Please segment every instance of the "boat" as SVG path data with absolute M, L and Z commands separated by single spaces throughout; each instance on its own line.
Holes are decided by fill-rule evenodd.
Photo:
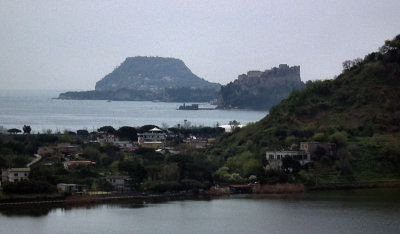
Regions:
M 179 107 L 177 110 L 216 110 L 216 107 L 212 108 L 201 108 L 200 109 L 199 104 L 194 104 L 188 105 L 184 104 L 180 106 Z
M 187 105 L 184 103 L 183 105 L 179 106 L 178 110 L 199 110 L 198 104 Z

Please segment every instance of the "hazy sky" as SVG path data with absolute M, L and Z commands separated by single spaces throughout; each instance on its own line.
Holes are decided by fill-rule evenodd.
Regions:
M 260 1 L 203 1 L 64 1 L 14 1 L 0 0 L 0 89 L 54 89 L 85 90 L 94 89 L 95 83 L 130 56 L 158 56 L 180 58 L 197 75 L 210 81 L 226 84 L 249 70 L 265 70 L 282 63 L 301 66 L 302 81 L 330 78 L 340 73 L 343 60 L 361 57 L 379 48 L 386 39 L 391 39 L 400 32 L 400 0 L 352 1 L 298 1 Z

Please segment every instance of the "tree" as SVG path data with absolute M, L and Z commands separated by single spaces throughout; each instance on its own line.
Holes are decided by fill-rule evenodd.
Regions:
M 99 127 L 98 132 L 101 132 L 109 134 L 115 134 L 116 132 L 116 130 L 111 126 L 104 126 L 100 128 Z
M 344 61 L 342 65 L 343 65 L 343 71 L 348 71 L 355 67 L 360 66 L 362 64 L 363 60 L 364 59 L 358 58 L 357 58 L 353 60 L 348 60 Z
M 231 128 L 232 132 L 239 127 L 240 124 L 241 123 L 235 120 L 231 121 L 230 120 L 229 124 Z
M 155 128 L 159 128 L 158 126 L 154 125 L 145 125 L 141 127 L 140 127 L 137 132 L 139 133 L 143 133 L 149 131 L 151 129 Z
M 130 177 L 131 177 L 133 185 L 137 188 L 139 187 L 141 182 L 146 178 L 147 174 L 147 172 L 144 167 L 137 162 L 133 161 L 129 160 L 131 161 L 124 161 L 120 162 L 118 168 L 120 169 L 119 170 L 127 172 Z
M 336 132 L 330 136 L 331 141 L 334 143 L 335 143 L 338 148 L 346 146 L 347 142 L 347 136 L 345 132 Z
M 11 163 L 12 161 L 12 166 L 15 167 L 25 167 L 28 162 L 29 162 L 26 157 L 22 156 L 16 156 L 12 158 Z
M 177 155 L 172 155 L 169 157 L 167 159 L 168 162 L 177 163 L 179 167 L 180 171 L 180 176 L 179 180 L 181 180 L 185 178 L 187 174 L 187 168 L 188 164 L 192 161 L 191 157 L 189 155 L 181 154 L 175 154 Z
M 259 177 L 261 177 L 264 175 L 264 171 L 263 166 L 261 162 L 255 159 L 250 159 L 243 164 L 243 173 L 245 177 L 249 177 L 251 175 L 255 175 Z
M 31 130 L 31 127 L 29 125 L 25 125 L 24 124 L 23 129 L 24 134 L 30 134 Z
M 324 156 L 326 154 L 326 150 L 322 147 L 318 146 L 317 147 L 315 151 L 315 155 L 317 160 L 320 160 L 322 156 Z
M 386 40 L 384 45 L 380 48 L 380 52 L 383 54 L 385 54 L 389 52 L 395 51 L 400 49 L 400 34 L 399 34 L 392 40 Z
M 21 132 L 21 130 L 14 128 L 10 129 L 6 131 L 9 132 L 11 134 L 17 134 Z
M 77 135 L 80 136 L 85 137 L 89 136 L 89 132 L 87 130 L 83 129 L 79 130 L 77 130 Z
M 343 71 L 347 71 L 351 69 L 352 67 L 352 61 L 351 60 L 347 60 L 342 63 L 343 69 Z
M 7 168 L 8 167 L 7 162 L 4 158 L 0 156 L 0 168 Z
M 295 174 L 297 174 L 301 167 L 301 166 L 298 160 L 296 160 L 288 156 L 287 156 L 282 159 L 282 168 L 285 172 L 289 172 L 290 171 L 294 173 Z
M 127 126 L 122 126 L 124 127 L 121 127 L 117 130 L 116 135 L 121 138 L 125 138 L 130 140 L 133 141 L 137 140 L 137 130 L 135 128 Z

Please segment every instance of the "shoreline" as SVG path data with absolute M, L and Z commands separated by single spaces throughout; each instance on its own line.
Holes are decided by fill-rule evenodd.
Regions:
M 341 183 L 333 183 L 314 185 L 310 186 L 306 186 L 308 192 L 309 191 L 330 190 L 341 190 L 362 189 L 383 188 L 399 188 L 400 186 L 400 181 L 379 181 L 375 182 L 361 182 Z
M 198 193 L 200 194 L 192 193 L 181 193 L 159 194 L 154 194 L 144 195 L 128 193 L 124 196 L 122 192 L 121 194 L 94 195 L 70 196 L 60 195 L 60 197 L 64 196 L 64 199 L 46 199 L 44 194 L 42 197 L 44 198 L 43 200 L 39 197 L 30 200 L 25 198 L 22 198 L 23 201 L 18 201 L 19 199 L 14 197 L 9 199 L 0 200 L 0 209 L 3 207 L 21 206 L 36 205 L 62 204 L 64 205 L 85 204 L 92 204 L 112 201 L 121 200 L 149 199 L 162 198 L 171 198 L 192 196 L 199 195 L 209 195 L 205 193 Z
M 0 200 L 0 208 L 19 206 L 49 205 L 56 204 L 66 205 L 85 204 L 96 204 L 114 201 L 125 200 L 168 198 L 203 196 L 215 197 L 228 196 L 235 193 L 230 192 L 224 187 L 220 187 L 224 192 L 219 193 L 212 189 L 209 191 L 201 193 L 183 193 L 151 194 L 145 195 L 134 193 L 122 193 L 102 195 L 98 195 L 66 196 L 61 193 L 58 197 L 44 194 L 31 199 L 24 197 L 20 198 L 16 197 Z M 260 185 L 249 194 L 259 195 L 266 194 L 282 194 L 304 193 L 316 191 L 364 189 L 387 188 L 400 188 L 400 181 L 384 181 L 380 182 L 365 182 L 343 183 L 321 184 L 320 185 L 306 186 L 302 184 L 287 184 L 265 185 Z

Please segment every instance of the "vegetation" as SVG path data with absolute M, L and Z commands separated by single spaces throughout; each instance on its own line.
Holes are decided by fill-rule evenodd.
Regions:
M 208 158 L 216 163 L 219 168 L 216 173 L 221 176 L 221 170 L 226 174 L 238 173 L 242 177 L 246 178 L 248 174 L 245 166 L 248 162 L 256 160 L 260 164 L 265 165 L 265 152 L 269 150 L 290 149 L 298 149 L 300 141 L 314 141 L 335 143 L 337 147 L 335 155 L 330 155 L 319 149 L 319 156 L 314 164 L 285 173 L 271 171 L 259 176 L 258 180 L 266 182 L 287 181 L 310 183 L 322 183 L 356 181 L 370 181 L 393 180 L 400 178 L 399 149 L 398 145 L 400 137 L 400 108 L 399 104 L 400 94 L 400 34 L 392 40 L 386 42 L 380 51 L 369 54 L 364 58 L 344 63 L 344 71 L 337 78 L 330 80 L 308 82 L 306 89 L 293 91 L 290 96 L 279 104 L 271 108 L 268 116 L 256 123 L 236 131 L 231 135 L 222 139 L 220 143 L 207 151 Z
M 38 181 L 30 180 L 29 181 L 25 181 L 15 182 L 11 183 L 7 182 L 2 185 L 4 193 L 23 194 L 29 194 L 48 193 L 52 193 L 57 191 L 56 187 L 52 185 L 42 181 Z
M 4 185 L 4 193 L 25 193 L 52 192 L 56 183 L 73 183 L 86 185 L 93 190 L 110 190 L 110 184 L 104 180 L 107 175 L 129 175 L 131 188 L 140 191 L 163 192 L 185 190 L 195 191 L 208 188 L 214 184 L 238 184 L 252 182 L 259 182 L 264 184 L 285 183 L 303 183 L 307 185 L 314 185 L 323 183 L 392 181 L 400 179 L 400 98 L 400 35 L 394 39 L 386 42 L 379 52 L 370 53 L 364 59 L 346 63 L 342 74 L 332 80 L 308 82 L 305 89 L 292 92 L 290 96 L 279 104 L 271 108 L 269 115 L 260 121 L 241 128 L 235 127 L 232 133 L 223 135 L 223 128 L 193 127 L 188 123 L 170 128 L 164 127 L 169 136 L 168 143 L 178 149 L 183 139 L 192 136 L 218 139 L 219 143 L 205 150 L 181 150 L 178 154 L 166 151 L 161 153 L 149 148 L 138 148 L 132 152 L 121 151 L 119 147 L 114 145 L 102 145 L 90 141 L 101 133 L 90 133 L 86 130 L 61 134 L 12 134 L 0 137 L 0 168 L 22 167 L 31 160 L 31 156 L 42 146 L 49 146 L 66 141 L 82 148 L 81 153 L 77 155 L 55 153 L 44 154 L 40 163 L 31 170 L 30 181 Z M 284 157 L 279 169 L 272 168 L 272 163 L 266 159 L 266 151 L 285 149 L 298 150 L 300 142 L 315 141 L 334 144 L 336 149 L 332 154 L 322 147 L 316 149 L 313 163 L 302 165 L 295 159 Z M 107 134 L 114 134 L 123 139 L 136 140 L 138 134 L 158 126 L 146 125 L 137 129 L 127 126 L 122 127 L 117 130 L 110 126 L 101 127 L 97 131 Z M 90 160 L 96 164 L 65 168 L 63 162 L 68 159 Z M 238 121 L 231 121 L 231 126 L 239 126 Z
M 212 83 L 200 78 L 191 72 L 181 60 L 172 58 L 150 57 L 131 57 L 126 60 L 112 72 L 96 83 L 96 87 L 94 91 L 75 92 L 67 92 L 59 95 L 59 99 L 77 99 L 100 100 L 121 100 L 150 101 L 155 100 L 171 102 L 207 102 L 217 98 L 220 85 L 216 83 Z
M 0 168 L 23 167 L 33 159 L 32 155 L 38 151 L 39 147 L 54 147 L 59 143 L 68 143 L 82 147 L 79 155 L 58 152 L 56 149 L 53 153 L 42 153 L 42 160 L 32 168 L 29 182 L 8 183 L 4 184 L 3 189 L 5 193 L 22 194 L 43 192 L 48 193 L 52 192 L 58 183 L 68 183 L 84 185 L 93 190 L 111 191 L 113 187 L 104 179 L 109 175 L 128 175 L 130 179 L 130 185 L 133 190 L 142 191 L 159 192 L 185 190 L 197 190 L 207 188 L 213 183 L 212 170 L 209 166 L 210 164 L 202 154 L 196 151 L 188 150 L 183 151 L 179 154 L 171 154 L 167 152 L 163 154 L 157 152 L 153 149 L 145 148 L 139 148 L 132 152 L 122 152 L 118 146 L 110 144 L 101 145 L 97 143 L 88 142 L 88 140 L 103 134 L 109 135 L 113 134 L 122 140 L 137 141 L 137 133 L 147 131 L 158 126 L 152 125 L 146 125 L 137 129 L 132 127 L 126 126 L 121 127 L 117 130 L 110 126 L 103 126 L 96 132 L 90 133 L 86 130 L 78 130 L 77 132 L 67 131 L 63 133 L 52 134 L 16 135 L 0 135 Z M 190 136 L 213 138 L 223 135 L 223 128 L 199 127 L 177 126 L 169 129 L 169 134 L 174 137 L 168 140 L 169 145 L 180 145 L 183 139 Z M 64 165 L 65 160 L 92 161 L 95 165 L 88 165 L 76 166 L 66 169 Z

